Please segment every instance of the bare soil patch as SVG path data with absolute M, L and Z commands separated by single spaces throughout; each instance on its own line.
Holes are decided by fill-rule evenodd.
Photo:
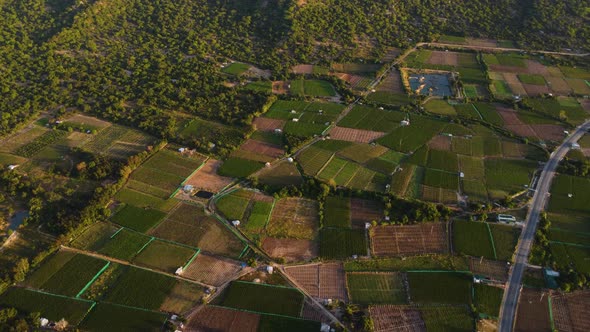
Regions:
M 567 95 L 573 92 L 571 88 L 568 84 L 566 80 L 561 77 L 551 76 L 545 76 L 545 79 L 553 92 L 556 94 L 561 95 Z
M 548 294 L 540 290 L 525 288 L 523 288 L 521 292 L 517 310 L 516 318 L 515 331 L 522 332 L 526 332 L 551 331 L 551 326 L 549 314 L 548 299 L 547 301 Z
M 559 293 L 553 294 L 551 301 L 555 329 L 559 331 L 590 331 L 590 290 L 585 290 L 565 294 Z
M 522 85 L 529 96 L 541 96 L 539 95 L 550 93 L 550 89 L 546 86 L 542 85 L 524 84 L 522 84 Z
M 394 68 L 389 73 L 382 81 L 376 89 L 378 91 L 385 91 L 395 93 L 404 93 L 404 90 L 400 72 Z
M 428 142 L 428 146 L 432 149 L 448 151 L 452 150 L 451 149 L 451 137 L 446 136 L 442 135 L 438 135 L 434 137 Z
M 482 47 L 487 47 L 492 48 L 497 47 L 497 43 L 496 40 L 491 39 L 477 38 L 466 38 L 466 41 L 468 45 Z
M 292 67 L 291 71 L 295 74 L 313 74 L 313 65 L 305 64 L 301 64 L 293 67 Z
M 394 256 L 433 253 L 443 253 L 448 251 L 448 240 L 446 223 L 424 223 L 414 225 L 378 226 L 370 229 L 371 241 L 371 248 L 375 256 Z
M 273 81 L 272 84 L 272 93 L 277 94 L 286 94 L 289 90 L 288 85 L 289 87 L 289 82 L 287 81 Z
M 504 127 L 508 130 L 520 136 L 527 137 L 538 137 L 536 133 L 531 126 L 521 121 L 517 114 L 515 110 L 507 108 L 501 107 L 497 107 L 496 109 L 499 114 L 502 118 L 505 124 Z
M 579 98 L 578 101 L 582 107 L 582 108 L 588 112 L 590 112 L 590 99 L 585 99 Z
M 277 129 L 282 129 L 285 124 L 285 120 L 267 118 L 261 117 L 257 117 L 259 118 L 254 119 L 253 124 L 256 128 L 258 130 L 263 131 L 274 132 L 276 128 Z
M 206 254 L 199 254 L 195 260 L 183 271 L 182 276 L 191 279 L 210 285 L 217 287 L 234 278 L 241 269 L 240 263 L 227 258 L 223 258 Z
M 275 258 L 282 257 L 288 262 L 293 262 L 308 261 L 318 256 L 318 246 L 313 240 L 296 239 L 274 238 L 269 238 L 264 239 L 262 247 L 270 256 Z
M 366 130 L 347 128 L 340 127 L 336 126 L 330 132 L 330 137 L 333 139 L 347 141 L 352 142 L 365 143 L 369 143 L 373 141 L 386 135 L 386 133 Z
M 392 305 L 379 305 L 369 307 L 369 312 L 374 324 L 374 331 L 377 332 L 401 331 L 408 332 L 426 332 L 426 326 L 419 311 L 411 308 Z
M 214 159 L 209 159 L 202 168 L 190 177 L 184 184 L 193 185 L 197 189 L 198 189 L 215 193 L 220 191 L 232 182 L 234 180 L 232 178 L 220 176 L 217 173 L 217 169 L 221 166 L 222 162 L 218 160 Z
M 248 151 L 254 153 L 264 155 L 275 159 L 283 155 L 285 152 L 281 147 L 265 142 L 249 139 L 241 145 L 240 150 Z
M 256 332 L 258 329 L 260 315 L 247 312 L 234 310 L 218 307 L 207 306 L 196 313 L 186 325 L 186 331 L 203 332 Z
M 506 282 L 508 275 L 508 267 L 505 262 L 474 258 L 470 258 L 470 270 L 474 274 L 484 276 L 496 281 Z
M 558 125 L 544 124 L 539 124 L 535 125 L 529 125 L 534 131 L 538 137 L 544 140 L 551 141 L 559 141 L 563 140 L 564 136 L 564 128 Z
M 323 264 L 315 264 L 289 267 L 285 268 L 286 272 L 313 297 L 324 299 L 337 299 L 343 301 L 347 301 L 346 283 L 345 272 L 342 263 L 327 263 Z
M 549 72 L 546 66 L 538 62 L 533 60 L 527 59 L 525 62 L 528 72 L 534 74 L 547 75 L 550 73 Z
M 436 51 L 432 51 L 431 55 L 427 62 L 427 63 L 437 65 L 447 65 L 455 67 L 459 66 L 458 55 L 456 52 L 454 52 Z

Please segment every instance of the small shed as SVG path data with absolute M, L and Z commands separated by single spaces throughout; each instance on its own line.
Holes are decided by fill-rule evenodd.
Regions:
M 240 225 L 240 221 L 238 220 L 234 220 L 231 222 L 233 226 L 238 227 Z

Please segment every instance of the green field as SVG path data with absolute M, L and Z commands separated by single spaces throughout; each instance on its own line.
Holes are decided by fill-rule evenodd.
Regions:
M 164 275 L 133 267 L 128 267 L 126 271 L 115 281 L 115 284 L 108 288 L 104 296 L 104 301 L 136 307 L 151 310 L 158 310 L 174 286 L 177 281 L 173 278 Z
M 512 53 L 502 53 L 500 54 L 496 54 L 495 56 L 497 59 L 499 64 L 502 65 L 507 66 L 522 67 L 526 67 L 526 64 L 524 60 L 524 56 Z
M 320 97 L 326 97 L 335 96 L 336 92 L 330 83 L 326 81 L 318 80 L 294 80 L 290 82 L 291 87 L 290 92 L 295 95 L 305 96 Z
M 409 152 L 414 151 L 431 140 L 434 136 L 442 131 L 446 124 L 442 122 L 419 116 L 415 116 L 410 119 L 411 123 L 409 126 L 399 127 L 389 134 L 377 140 L 378 143 L 397 151 L 402 152 Z
M 93 251 L 97 251 L 102 247 L 110 240 L 112 235 L 116 233 L 120 229 L 114 225 L 110 223 L 98 222 L 93 224 L 71 242 L 70 245 L 75 248 L 88 250 Z
M 164 199 L 148 194 L 127 187 L 123 187 L 115 196 L 116 200 L 120 201 L 120 202 L 136 206 L 141 208 L 156 209 L 163 211 L 168 211 L 174 207 L 177 203 L 177 201 L 173 199 Z
M 467 258 L 455 255 L 429 255 L 427 256 L 419 256 L 397 257 L 384 258 L 361 260 L 353 260 L 344 262 L 344 267 L 347 272 L 364 272 L 387 271 L 400 271 L 423 270 L 469 270 L 469 263 Z
M 245 87 L 246 89 L 254 91 L 265 92 L 269 93 L 272 92 L 272 82 L 270 81 L 255 81 L 248 83 Z
M 178 267 L 183 267 L 196 252 L 196 250 L 187 247 L 157 240 L 151 242 L 134 258 L 133 262 L 138 265 L 156 269 L 171 273 L 175 272 Z
M 448 331 L 459 332 L 467 332 L 475 330 L 475 322 L 468 307 L 464 305 L 459 306 L 421 306 L 419 310 L 426 326 L 426 331 L 437 331 L 444 332 Z
M 296 158 L 300 164 L 305 174 L 312 175 L 316 175 L 328 161 L 329 161 L 333 154 L 332 152 L 311 146 L 300 153 Z
M 247 71 L 250 67 L 249 65 L 242 63 L 234 62 L 229 65 L 224 67 L 221 71 L 225 73 L 238 76 L 242 74 Z
M 456 173 L 458 170 L 458 158 L 456 154 L 452 152 L 448 151 L 434 150 L 430 149 L 428 156 L 428 161 L 426 165 L 427 167 L 438 170 L 442 170 Z
M 12 307 L 23 313 L 29 313 L 40 312 L 41 316 L 53 321 L 58 321 L 64 318 L 72 325 L 76 325 L 81 321 L 92 306 L 92 302 L 55 295 L 41 293 L 23 288 L 13 287 L 8 289 L 0 295 L 0 306 L 5 308 Z
M 263 170 L 259 175 L 258 179 L 260 183 L 274 187 L 281 187 L 291 185 L 299 185 L 304 181 L 299 170 L 294 164 L 286 161 L 282 161 L 276 166 L 269 170 Z
M 403 283 L 402 275 L 394 273 L 347 273 L 346 275 L 348 292 L 352 303 L 365 305 L 374 304 L 407 304 L 407 295 Z
M 150 237 L 134 231 L 123 229 L 108 241 L 98 252 L 114 258 L 131 261 L 139 251 L 150 241 Z
M 245 190 L 238 190 L 230 193 L 218 199 L 215 203 L 218 210 L 229 220 L 242 220 L 251 199 L 253 192 Z
M 501 126 L 505 123 L 502 118 L 498 113 L 494 105 L 486 103 L 480 103 L 482 102 L 473 104 L 473 106 L 481 116 L 483 120 L 497 126 Z
M 364 256 L 367 255 L 367 242 L 364 231 L 348 229 L 339 229 L 325 228 L 320 231 L 320 256 L 329 259 L 337 259 L 348 258 L 354 255 Z
M 443 100 L 434 99 L 425 104 L 425 109 L 429 112 L 442 115 L 455 115 L 457 114 L 454 108 L 447 102 Z
M 243 228 L 246 232 L 251 233 L 259 233 L 262 231 L 269 220 L 273 207 L 273 203 L 266 202 L 260 201 L 255 201 L 252 206 L 248 219 L 244 225 Z
M 459 178 L 457 173 L 450 173 L 450 172 L 427 168 L 426 170 L 423 184 L 428 186 L 447 189 L 452 190 L 458 190 Z
M 588 204 L 587 196 L 590 191 L 590 179 L 586 178 L 572 176 L 564 174 L 561 174 L 554 178 L 551 190 L 551 196 L 548 207 L 548 211 L 556 213 L 575 215 L 587 215 L 590 211 L 590 204 Z M 567 196 L 572 193 L 572 197 Z
M 377 91 L 372 93 L 367 96 L 367 100 L 378 103 L 383 104 L 395 106 L 399 106 L 404 105 L 410 103 L 410 98 L 406 94 L 396 93 L 385 91 Z
M 481 257 L 482 256 L 491 259 L 495 259 L 494 250 L 488 229 L 485 223 L 481 222 L 461 221 L 454 221 L 452 226 L 453 234 L 453 249 L 457 252 L 477 257 Z
M 324 214 L 323 225 L 326 227 L 337 227 L 350 228 L 351 224 L 350 207 L 351 209 L 350 199 L 347 197 L 327 196 L 324 205 L 323 216 Z
M 294 288 L 272 286 L 246 282 L 233 281 L 223 295 L 221 305 L 232 308 L 241 309 L 263 313 L 275 314 L 295 317 L 299 317 L 303 305 L 304 297 L 300 291 Z
M 568 270 L 572 268 L 571 264 L 573 263 L 573 267 L 576 271 L 585 274 L 590 273 L 590 260 L 587 259 L 590 257 L 590 246 L 569 245 L 558 243 L 551 243 L 551 251 L 553 259 L 561 270 Z
M 475 297 L 474 299 L 476 307 L 479 313 L 482 313 L 492 317 L 499 317 L 499 312 L 504 292 L 505 291 L 501 288 L 480 284 L 474 284 L 475 293 Z
M 114 222 L 122 226 L 127 227 L 142 232 L 147 232 L 151 228 L 158 224 L 166 215 L 165 213 L 157 210 L 146 208 L 141 208 L 128 204 L 126 204 L 116 212 L 111 219 Z
M 530 180 L 534 172 L 538 166 L 536 162 L 525 160 L 493 159 L 489 158 L 484 161 L 486 172 L 486 185 L 489 191 L 493 191 L 497 192 L 494 196 L 502 197 L 508 194 L 519 192 L 525 189 L 524 185 L 529 185 Z
M 49 292 L 74 297 L 85 287 L 88 282 L 108 264 L 106 261 L 89 256 L 78 254 L 72 256 L 68 253 L 58 253 L 53 257 L 32 275 L 31 279 L 27 283 L 32 286 Z
M 489 224 L 490 228 L 493 238 L 494 244 L 496 251 L 498 260 L 511 261 L 514 252 L 520 235 L 520 229 L 506 225 L 496 224 Z
M 410 290 L 410 297 L 412 302 L 424 304 L 467 304 L 471 303 L 471 297 L 472 277 L 468 274 L 449 272 L 408 272 L 407 274 Z
M 218 174 L 222 176 L 241 178 L 245 178 L 264 167 L 264 164 L 259 162 L 245 159 L 237 158 L 229 158 L 223 162 L 222 166 L 218 170 Z
M 493 80 L 491 85 L 490 88 L 491 89 L 493 94 L 498 98 L 510 98 L 514 95 L 513 94 L 510 88 L 506 82 L 505 81 Z
M 521 82 L 525 84 L 539 85 L 543 86 L 547 83 L 542 75 L 534 74 L 518 74 L 518 77 Z
M 108 322 L 108 327 L 110 331 L 129 331 L 133 330 L 140 331 L 160 331 L 167 318 L 167 314 L 153 311 L 148 311 L 126 307 L 108 303 L 99 303 L 93 309 L 85 318 L 80 327 L 84 331 L 104 331 L 105 326 L 105 322 Z
M 400 126 L 400 123 L 406 116 L 405 112 L 382 110 L 368 106 L 360 105 L 355 105 L 353 109 L 337 124 L 342 127 L 369 130 L 383 132 L 388 132 Z

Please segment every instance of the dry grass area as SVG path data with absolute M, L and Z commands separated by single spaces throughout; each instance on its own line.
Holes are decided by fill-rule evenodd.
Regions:
M 214 159 L 209 159 L 201 168 L 201 169 L 194 174 L 187 180 L 185 184 L 192 185 L 197 189 L 198 189 L 215 193 L 221 190 L 231 183 L 233 179 L 228 177 L 224 177 L 217 174 L 217 169 L 222 165 L 221 161 Z
M 195 260 L 183 271 L 182 276 L 191 279 L 210 285 L 218 287 L 230 280 L 241 270 L 241 266 L 239 262 L 229 259 L 206 254 L 199 254 Z
M 287 94 L 289 90 L 289 81 L 273 81 L 272 84 L 272 93 L 275 94 Z
M 374 221 L 372 220 L 379 221 L 383 218 L 384 206 L 382 202 L 370 200 L 366 200 L 357 198 L 351 198 L 351 219 L 352 227 L 364 229 L 365 223 Z
M 266 228 L 268 236 L 283 238 L 306 239 L 311 240 L 316 237 L 319 220 L 319 209 L 318 202 L 313 200 L 301 198 L 283 198 L 278 201 L 273 209 L 270 221 Z
M 470 258 L 469 265 L 472 272 L 477 275 L 481 275 L 497 281 L 506 282 L 508 275 L 508 266 L 506 262 L 489 260 L 486 259 Z
M 259 118 L 254 119 L 253 124 L 254 127 L 258 130 L 262 131 L 273 132 L 277 129 L 282 129 L 284 126 L 286 122 L 284 120 L 267 118 L 261 117 L 257 117 Z
M 428 142 L 428 147 L 432 149 L 448 151 L 452 150 L 451 149 L 451 137 L 448 136 L 438 135 L 434 137 Z
M 340 127 L 336 126 L 330 131 L 330 135 L 331 139 L 353 142 L 362 143 L 369 143 L 373 141 L 386 135 L 386 133 L 366 130 L 347 128 Z
M 459 65 L 458 53 L 454 52 L 434 51 L 432 51 L 431 55 L 427 62 L 427 63 L 437 65 L 446 65 L 456 67 Z
M 297 65 L 291 68 L 291 72 L 295 74 L 313 74 L 313 65 L 305 64 L 299 64 L 301 65 Z
M 447 228 L 445 223 L 424 223 L 412 225 L 380 226 L 371 228 L 370 232 L 371 240 L 371 248 L 374 255 L 379 256 L 398 256 L 422 254 L 435 253 L 443 253 L 448 251 L 448 243 Z
M 266 237 L 263 242 L 262 247 L 271 257 L 278 258 L 284 258 L 286 262 L 294 262 L 309 261 L 317 257 L 319 249 L 316 242 L 311 240 L 297 239 L 276 238 Z

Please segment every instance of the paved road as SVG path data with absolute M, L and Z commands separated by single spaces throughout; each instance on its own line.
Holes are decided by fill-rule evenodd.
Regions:
M 511 270 L 508 282 L 508 287 L 504 294 L 500 315 L 498 331 L 503 332 L 507 332 L 512 330 L 514 325 L 516 310 L 520 293 L 522 276 L 526 267 L 529 254 L 534 238 L 541 211 L 543 210 L 546 202 L 553 177 L 560 160 L 566 155 L 570 148 L 571 144 L 578 141 L 590 127 L 590 122 L 589 120 L 575 130 L 552 154 L 550 159 L 545 165 L 540 177 L 527 217 L 525 227 L 522 233 L 517 249 L 515 263 Z

